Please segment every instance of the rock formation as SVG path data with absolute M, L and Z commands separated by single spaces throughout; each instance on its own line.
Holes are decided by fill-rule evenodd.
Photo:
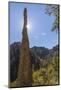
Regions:
M 25 7 L 24 12 L 24 22 L 22 34 L 22 40 L 21 51 L 21 55 L 19 65 L 18 73 L 17 84 L 19 87 L 22 86 L 31 86 L 32 84 L 32 71 L 31 62 L 29 48 L 29 42 L 27 32 L 27 10 Z

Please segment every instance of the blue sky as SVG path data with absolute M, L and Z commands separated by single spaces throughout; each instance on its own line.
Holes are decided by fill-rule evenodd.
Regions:
M 23 11 L 26 6 L 27 10 L 28 18 L 28 23 L 30 26 L 27 31 L 28 31 L 28 35 L 29 39 L 30 47 L 37 46 L 41 47 L 42 45 L 42 47 L 51 48 L 56 45 L 58 44 L 58 34 L 56 32 L 52 32 L 51 30 L 53 22 L 54 22 L 55 18 L 54 16 L 50 16 L 46 14 L 45 15 L 45 11 L 46 5 L 44 4 L 32 4 L 18 3 L 10 2 L 9 5 L 10 11 L 9 16 L 10 14 L 10 22 L 9 20 L 10 24 L 10 44 L 12 44 L 12 43 L 20 41 L 21 43 L 22 39 L 22 33 L 23 19 Z

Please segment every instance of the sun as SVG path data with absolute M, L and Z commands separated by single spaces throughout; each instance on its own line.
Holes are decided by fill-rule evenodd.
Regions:
M 27 27 L 27 31 L 29 32 L 33 31 L 31 29 L 31 24 L 29 22 L 26 27 Z
M 26 24 L 28 25 L 26 26 L 29 31 L 30 29 L 30 24 Z
M 28 22 L 26 26 L 28 32 L 30 33 L 32 31 L 31 22 Z M 23 19 L 21 25 L 21 30 L 22 30 L 24 26 L 23 21 Z

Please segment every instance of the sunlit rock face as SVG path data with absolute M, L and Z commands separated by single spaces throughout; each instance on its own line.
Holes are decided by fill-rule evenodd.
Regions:
M 21 51 L 21 55 L 19 63 L 18 76 L 17 80 L 18 82 L 17 81 L 18 86 L 31 86 L 32 84 L 32 73 L 31 62 L 30 55 L 29 46 L 29 42 L 27 32 L 27 26 L 26 28 L 27 24 L 27 10 L 25 7 L 24 12 L 24 22 L 22 34 L 22 40 Z

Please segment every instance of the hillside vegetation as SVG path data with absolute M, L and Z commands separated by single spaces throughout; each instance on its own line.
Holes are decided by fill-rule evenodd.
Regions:
M 35 47 L 30 48 L 30 54 L 32 62 L 32 86 L 45 85 L 58 85 L 59 83 L 59 51 L 58 53 L 59 49 L 59 46 L 57 45 L 55 46 L 51 49 L 50 49 L 43 47 L 39 47 L 33 46 Z M 17 75 L 18 69 L 19 59 L 20 51 L 18 50 L 21 50 L 20 46 L 21 48 L 21 43 L 19 42 L 15 42 L 17 43 L 12 43 L 14 44 L 10 45 L 10 83 L 11 87 L 18 87 L 16 85 Z

